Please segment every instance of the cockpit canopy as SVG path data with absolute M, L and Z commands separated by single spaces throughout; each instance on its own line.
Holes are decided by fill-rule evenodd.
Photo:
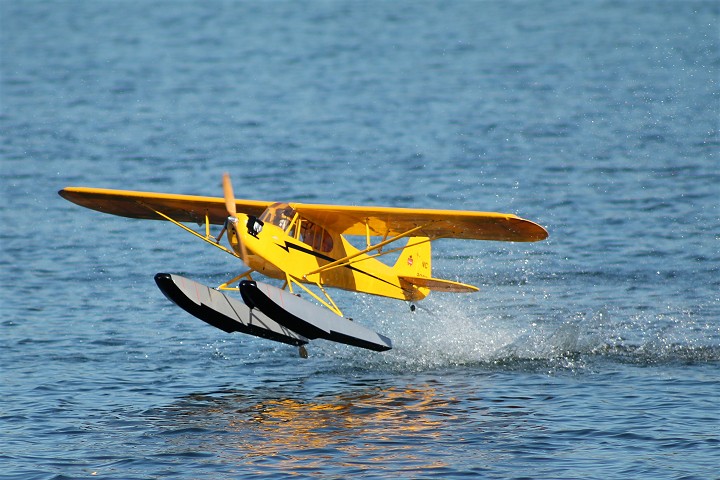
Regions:
M 263 223 L 270 224 L 280 227 L 284 231 L 286 231 L 295 217 L 296 212 L 289 204 L 283 203 L 274 203 L 267 208 L 259 218 Z
M 333 238 L 329 232 L 322 227 L 300 217 L 297 213 L 295 209 L 286 203 L 274 203 L 268 207 L 259 219 L 264 223 L 274 225 L 280 228 L 290 236 L 297 239 L 306 244 L 315 250 L 327 253 L 332 252 L 334 245 Z

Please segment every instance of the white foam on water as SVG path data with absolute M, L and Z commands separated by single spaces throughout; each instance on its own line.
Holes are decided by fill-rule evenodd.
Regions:
M 403 305 L 366 301 L 362 308 L 367 317 L 376 316 L 377 322 L 364 324 L 393 339 L 393 350 L 381 353 L 369 353 L 360 349 L 323 345 L 316 353 L 349 360 L 355 367 L 407 371 L 423 371 L 440 368 L 474 365 L 490 368 L 517 369 L 584 370 L 596 362 L 603 360 L 641 365 L 673 363 L 720 361 L 720 327 L 700 322 L 690 315 L 660 315 L 653 313 L 628 315 L 608 308 L 552 318 L 529 318 L 523 315 L 496 314 L 478 310 L 473 302 L 436 297 L 425 301 L 413 312 Z

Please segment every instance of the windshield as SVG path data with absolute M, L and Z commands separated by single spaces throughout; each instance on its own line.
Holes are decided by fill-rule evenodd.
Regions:
M 295 223 L 296 211 L 289 204 L 283 203 L 274 203 L 267 208 L 259 218 L 263 223 L 276 225 L 291 236 L 300 240 L 316 250 L 324 252 L 328 252 L 332 251 L 334 244 L 332 236 L 328 231 L 318 225 L 303 219 L 297 219 Z
M 268 207 L 259 218 L 263 223 L 269 223 L 277 226 L 286 231 L 290 225 L 295 215 L 295 210 L 287 204 L 283 203 L 275 203 Z

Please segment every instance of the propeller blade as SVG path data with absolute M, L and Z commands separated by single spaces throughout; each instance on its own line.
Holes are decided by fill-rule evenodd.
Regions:
M 223 190 L 226 208 L 228 215 L 234 218 L 237 214 L 236 209 L 235 199 L 229 173 L 224 173 L 223 178 Z
M 237 237 L 240 249 L 240 256 L 242 261 L 249 266 L 248 260 L 248 256 L 246 248 L 240 237 L 240 232 L 238 231 L 240 227 L 238 223 L 235 199 L 232 185 L 229 173 L 223 173 L 223 191 L 226 208 L 229 217 L 228 222 L 233 222 Z
M 241 252 L 240 253 L 241 259 L 249 268 L 249 261 L 247 251 L 244 243 L 238 236 L 239 245 L 240 243 L 240 248 Z M 239 236 L 239 231 L 238 234 Z

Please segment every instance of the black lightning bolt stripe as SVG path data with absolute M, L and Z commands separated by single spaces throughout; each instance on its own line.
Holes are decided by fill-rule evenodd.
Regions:
M 284 246 L 276 242 L 277 246 L 288 252 L 292 249 L 311 255 L 317 258 L 325 260 L 329 262 L 333 262 L 338 260 L 308 248 L 306 248 L 286 241 Z M 343 267 L 365 275 L 392 286 L 397 287 L 397 286 L 383 279 L 364 271 L 349 265 L 344 265 Z

